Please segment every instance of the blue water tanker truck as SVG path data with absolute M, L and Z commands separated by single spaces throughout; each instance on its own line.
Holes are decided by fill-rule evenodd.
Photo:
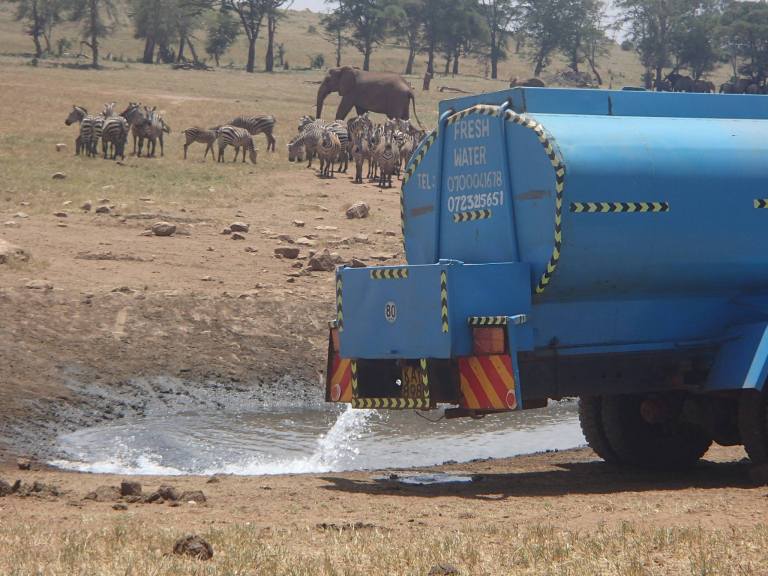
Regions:
M 325 400 L 364 408 L 429 410 L 445 404 L 447 417 L 481 417 L 491 413 L 544 407 L 549 399 L 578 397 L 581 426 L 589 445 L 608 463 L 655 468 L 673 468 L 694 464 L 712 444 L 743 445 L 753 462 L 768 462 L 768 420 L 765 385 L 768 362 L 768 98 L 762 96 L 682 94 L 623 91 L 519 88 L 441 102 L 438 127 L 420 143 L 402 174 L 401 213 L 407 265 L 340 269 L 336 273 L 336 318 L 331 323 Z

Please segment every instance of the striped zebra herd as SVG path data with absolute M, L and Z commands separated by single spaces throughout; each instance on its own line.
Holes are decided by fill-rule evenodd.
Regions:
M 337 120 L 330 122 L 304 115 L 299 121 L 298 134 L 288 144 L 289 161 L 301 162 L 306 158 L 310 168 L 316 155 L 320 162 L 319 176 L 329 178 L 336 172 L 346 173 L 351 158 L 355 165 L 355 183 L 362 183 L 364 167 L 367 161 L 367 179 L 378 182 L 380 188 L 392 187 L 392 175 L 398 176 L 426 132 L 411 125 L 407 120 L 391 119 L 375 126 L 366 112 L 345 122 Z
M 105 105 L 100 115 L 89 115 L 87 109 L 81 106 L 74 105 L 65 121 L 65 125 L 79 124 L 79 132 L 75 142 L 75 153 L 78 155 L 82 153 L 89 157 L 96 157 L 98 153 L 98 144 L 101 139 L 103 158 L 115 160 L 119 157 L 125 159 L 125 148 L 129 133 L 133 136 L 133 153 L 141 157 L 145 139 L 147 143 L 147 157 L 155 156 L 156 144 L 159 139 L 161 157 L 163 153 L 163 135 L 171 132 L 170 127 L 156 108 L 142 107 L 140 103 L 130 103 L 123 112 L 115 115 L 115 102 Z
M 207 157 L 209 150 L 214 157 L 214 143 L 218 148 L 217 162 L 224 162 L 224 151 L 227 146 L 235 147 L 235 155 L 233 161 L 237 161 L 241 148 L 242 150 L 242 162 L 246 162 L 246 151 L 252 163 L 256 163 L 258 151 L 253 142 L 253 136 L 263 133 L 267 140 L 267 151 L 275 151 L 276 141 L 273 135 L 276 123 L 274 116 L 268 115 L 258 115 L 256 116 L 238 116 L 227 124 L 206 129 L 196 126 L 184 130 L 185 141 L 184 148 L 184 158 L 186 159 L 189 146 L 193 143 L 201 143 L 206 145 L 203 160 Z

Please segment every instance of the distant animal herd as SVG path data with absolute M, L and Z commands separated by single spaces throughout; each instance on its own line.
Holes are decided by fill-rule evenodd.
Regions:
M 329 122 L 304 115 L 299 121 L 297 134 L 287 145 L 289 162 L 306 161 L 311 169 L 315 156 L 320 160 L 318 176 L 328 178 L 337 173 L 346 173 L 350 162 L 355 164 L 354 183 L 362 183 L 364 169 L 367 162 L 366 179 L 378 182 L 380 187 L 392 187 L 392 176 L 398 176 L 426 132 L 411 125 L 410 120 L 390 119 L 382 124 L 374 124 L 367 112 L 345 122 L 340 120 Z M 105 104 L 100 114 L 91 115 L 84 106 L 74 105 L 65 121 L 66 125 L 79 124 L 79 129 L 75 144 L 75 153 L 91 157 L 99 155 L 98 145 L 101 140 L 101 154 L 104 159 L 124 159 L 129 133 L 133 138 L 133 156 L 155 157 L 158 141 L 160 145 L 160 156 L 164 155 L 163 135 L 171 133 L 171 127 L 156 107 L 143 106 L 137 102 L 132 102 L 119 114 L 115 114 L 115 102 Z M 242 162 L 246 162 L 246 154 L 254 165 L 257 160 L 257 149 L 252 138 L 259 134 L 265 134 L 268 151 L 276 151 L 275 126 L 277 121 L 273 115 L 241 115 L 225 124 L 209 128 L 194 126 L 184 130 L 184 160 L 188 155 L 188 148 L 194 143 L 205 144 L 204 161 L 210 152 L 218 162 L 224 162 L 224 151 L 228 145 L 235 149 L 234 161 L 238 160 L 242 149 Z
M 718 90 L 713 82 L 705 80 L 697 80 L 687 75 L 683 75 L 673 71 L 666 76 L 661 82 L 655 85 L 656 89 L 660 91 L 697 93 L 714 93 L 717 91 L 722 94 L 748 94 L 755 95 L 768 93 L 768 87 L 759 81 L 751 78 L 735 78 L 720 85 Z

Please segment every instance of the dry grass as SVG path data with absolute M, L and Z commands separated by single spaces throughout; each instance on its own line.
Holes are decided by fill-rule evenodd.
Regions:
M 12 576 L 43 575 L 158 576 L 179 574 L 356 576 L 399 575 L 425 575 L 436 563 L 452 563 L 465 575 L 525 574 L 608 575 L 634 576 L 647 575 L 764 575 L 764 551 L 768 545 L 768 529 L 762 523 L 750 529 L 705 530 L 698 528 L 645 529 L 630 523 L 591 531 L 564 530 L 550 525 L 517 526 L 511 521 L 508 528 L 478 523 L 457 531 L 423 532 L 412 526 L 401 530 L 365 529 L 257 529 L 247 524 L 213 528 L 202 534 L 214 546 L 214 558 L 209 563 L 168 555 L 179 532 L 141 523 L 129 518 L 96 524 L 85 518 L 81 529 L 64 532 L 49 525 L 31 526 L 20 521 L 0 521 L 0 572 Z

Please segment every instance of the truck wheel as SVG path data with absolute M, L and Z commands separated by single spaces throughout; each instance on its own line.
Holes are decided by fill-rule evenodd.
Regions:
M 660 469 L 677 469 L 691 467 L 705 454 L 712 442 L 711 437 L 700 427 L 682 418 L 685 395 L 668 393 L 649 395 L 620 395 L 603 397 L 601 412 L 606 436 L 610 445 L 620 462 L 643 468 Z
M 582 396 L 579 400 L 579 419 L 581 428 L 589 446 L 600 458 L 609 463 L 619 463 L 619 458 L 611 447 L 606 436 L 602 416 L 602 397 L 598 396 Z
M 763 464 L 768 462 L 768 420 L 766 410 L 766 393 L 755 390 L 746 390 L 741 393 L 739 401 L 738 416 L 738 425 L 742 443 L 751 461 L 755 464 Z

